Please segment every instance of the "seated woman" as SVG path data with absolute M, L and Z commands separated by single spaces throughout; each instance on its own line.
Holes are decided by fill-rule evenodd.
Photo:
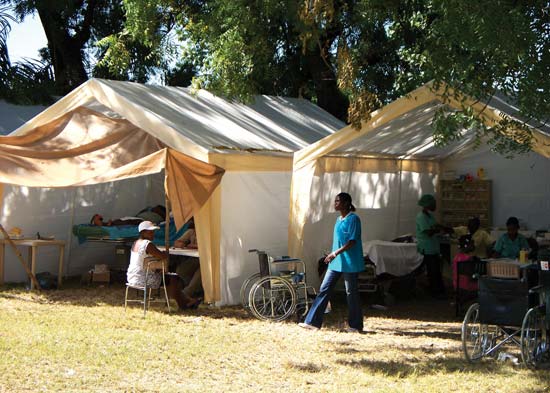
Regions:
M 191 296 L 201 290 L 201 276 L 199 259 L 194 257 L 183 257 L 179 262 L 175 272 L 181 277 L 185 284 L 185 286 L 183 290 L 186 295 Z M 189 225 L 187 230 L 179 239 L 174 242 L 174 247 L 179 248 L 197 249 L 198 247 L 194 221 L 193 217 L 189 221 Z
M 494 248 L 493 257 L 499 257 L 517 259 L 521 250 L 529 250 L 529 245 L 526 238 L 518 232 L 519 230 L 519 220 L 515 217 L 509 217 L 506 223 L 507 229 L 507 233 L 503 234 L 497 241 Z
M 469 277 L 463 275 L 459 276 L 457 281 L 457 276 L 458 264 L 466 261 L 470 261 L 473 256 L 475 256 L 475 243 L 471 235 L 467 234 L 469 235 L 464 235 L 459 238 L 459 251 L 454 257 L 452 266 L 453 270 L 453 286 L 455 290 L 459 288 L 466 291 L 477 291 L 478 285 L 476 281 Z
M 152 242 L 154 235 L 154 231 L 160 228 L 149 221 L 143 221 L 138 227 L 140 235 L 139 239 L 134 242 L 131 249 L 131 253 L 130 262 L 127 273 L 127 282 L 132 285 L 144 286 L 146 282 L 146 268 L 144 265 L 144 260 L 146 256 L 152 256 L 161 259 L 167 258 L 167 253 L 159 250 Z M 183 286 L 179 276 L 172 274 L 165 274 L 166 285 L 169 297 L 175 299 L 180 309 L 183 309 L 197 306 L 200 300 L 187 296 L 183 291 Z M 162 280 L 161 274 L 157 272 L 150 272 L 147 278 L 147 286 L 154 288 L 158 288 Z
M 198 247 L 197 243 L 197 239 L 193 217 L 188 222 L 188 228 L 181 237 L 174 242 L 174 247 L 179 248 L 184 248 L 197 249 Z
M 478 217 L 473 217 L 468 220 L 467 226 L 461 226 L 453 228 L 455 235 L 459 238 L 466 235 L 470 235 L 472 240 L 475 247 L 471 253 L 471 255 L 477 256 L 477 257 L 482 259 L 488 257 L 488 252 L 490 248 L 494 241 L 490 235 L 484 230 L 480 228 L 480 221 Z

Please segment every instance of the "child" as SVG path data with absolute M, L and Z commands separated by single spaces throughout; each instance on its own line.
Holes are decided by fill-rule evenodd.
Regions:
M 456 255 L 453 260 L 453 285 L 455 289 L 459 288 L 462 290 L 475 292 L 478 288 L 478 284 L 473 278 L 462 275 L 458 278 L 458 284 L 457 281 L 457 271 L 459 263 L 471 260 L 473 251 L 475 250 L 475 245 L 472 239 L 471 235 L 464 235 L 459 238 L 459 251 Z

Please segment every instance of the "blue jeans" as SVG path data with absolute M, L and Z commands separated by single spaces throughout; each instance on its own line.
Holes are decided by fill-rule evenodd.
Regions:
M 327 305 L 330 300 L 333 290 L 340 276 L 344 276 L 347 300 L 348 308 L 348 322 L 350 327 L 360 330 L 363 330 L 363 317 L 357 283 L 358 273 L 345 273 L 327 270 L 318 294 L 313 303 L 304 321 L 307 324 L 320 328 L 322 324 L 325 310 Z

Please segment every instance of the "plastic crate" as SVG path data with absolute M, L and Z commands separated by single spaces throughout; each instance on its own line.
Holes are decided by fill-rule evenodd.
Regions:
M 521 277 L 520 270 L 520 266 L 516 264 L 507 262 L 492 261 L 487 264 L 487 276 L 495 278 L 504 278 L 517 279 Z

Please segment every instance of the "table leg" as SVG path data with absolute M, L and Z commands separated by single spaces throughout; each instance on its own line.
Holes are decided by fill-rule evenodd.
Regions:
M 28 270 L 33 271 L 31 270 L 32 266 L 32 251 L 33 247 L 29 247 L 27 251 L 28 256 L 27 259 L 27 264 Z M 31 278 L 29 277 L 30 284 L 29 282 L 29 284 L 31 289 L 35 288 L 34 287 L 33 283 Z
M 32 246 L 31 249 L 31 271 L 34 276 L 35 276 L 36 264 L 36 257 L 37 251 L 36 246 Z M 33 283 L 31 279 L 31 289 L 35 289 L 34 282 Z
M 0 285 L 3 285 L 4 283 L 4 257 L 5 247 L 4 243 L 1 243 L 0 246 Z
M 65 246 L 60 244 L 59 249 L 60 256 L 59 259 L 58 280 L 58 289 L 61 287 L 62 283 L 63 270 L 64 254 L 64 250 Z

